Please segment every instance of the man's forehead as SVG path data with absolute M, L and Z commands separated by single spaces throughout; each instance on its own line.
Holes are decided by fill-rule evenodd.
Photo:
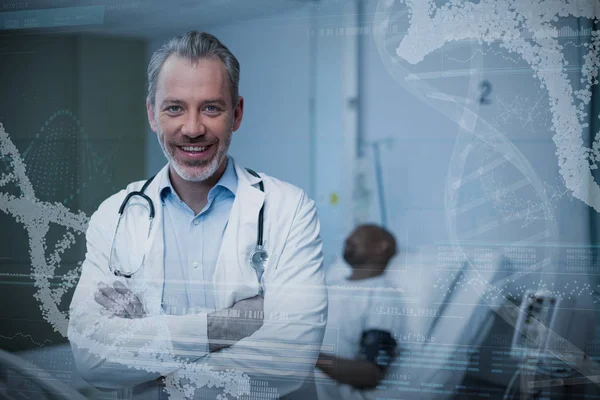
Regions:
M 172 55 L 167 58 L 160 71 L 158 79 L 157 91 L 161 91 L 164 96 L 169 94 L 164 92 L 181 89 L 188 89 L 202 87 L 215 88 L 223 92 L 225 97 L 229 92 L 229 82 L 226 69 L 222 61 L 218 59 L 206 59 L 192 60 L 174 55 Z
M 226 72 L 225 64 L 218 58 L 213 57 L 207 58 L 202 58 L 194 59 L 187 57 L 180 56 L 176 54 L 170 54 L 167 58 L 163 64 L 161 71 L 170 68 L 179 67 L 196 68 L 200 68 L 208 66 L 214 67 Z

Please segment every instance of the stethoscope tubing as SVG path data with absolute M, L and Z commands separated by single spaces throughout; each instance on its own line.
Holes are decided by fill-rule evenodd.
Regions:
M 118 228 L 124 211 L 128 203 L 133 197 L 138 196 L 142 197 L 148 203 L 150 214 L 149 230 L 151 229 L 155 214 L 155 208 L 152 199 L 144 193 L 147 188 L 156 176 L 156 175 L 148 179 L 139 191 L 130 192 L 125 198 L 121 204 L 118 211 L 118 217 L 113 236 L 109 257 L 109 269 L 116 276 L 130 278 L 140 269 L 143 264 L 144 260 L 136 270 L 128 274 L 122 273 L 119 269 L 112 270 L 112 254 Z M 256 270 L 257 274 L 263 275 L 259 269 L 264 269 L 264 265 L 260 266 L 253 262 L 255 253 L 260 252 L 262 261 L 265 262 L 268 256 L 263 244 L 264 222 L 264 203 L 260 209 L 258 217 L 257 240 L 255 249 L 252 253 L 250 258 L 252 267 Z M 259 174 L 249 168 L 245 168 L 249 173 L 255 177 L 260 178 Z M 265 193 L 264 185 L 261 179 L 259 186 L 261 192 Z

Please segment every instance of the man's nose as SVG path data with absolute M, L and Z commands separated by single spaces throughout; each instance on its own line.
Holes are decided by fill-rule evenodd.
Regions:
M 206 128 L 202 120 L 202 117 L 200 113 L 189 113 L 182 130 L 182 133 L 187 136 L 192 138 L 204 135 L 206 132 Z

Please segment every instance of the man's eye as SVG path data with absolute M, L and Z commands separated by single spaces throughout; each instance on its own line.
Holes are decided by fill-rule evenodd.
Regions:
M 212 105 L 210 105 L 205 107 L 205 110 L 211 113 L 218 112 L 219 110 L 216 106 Z
M 171 112 L 176 113 L 180 111 L 181 111 L 181 107 L 180 106 L 172 105 L 174 106 L 170 106 L 166 109 Z

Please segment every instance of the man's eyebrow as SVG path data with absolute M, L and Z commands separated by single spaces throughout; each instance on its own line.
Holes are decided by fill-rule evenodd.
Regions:
M 167 98 L 162 101 L 161 106 L 170 105 L 183 105 L 186 103 L 183 101 L 171 98 Z M 225 100 L 221 98 L 215 98 L 213 99 L 207 99 L 203 101 L 203 104 L 217 104 L 226 107 L 227 105 Z
M 217 98 L 213 99 L 208 99 L 203 102 L 205 104 L 218 104 L 224 106 L 226 106 L 226 103 L 224 99 L 220 98 Z
M 161 105 L 173 104 L 180 105 L 184 104 L 184 102 L 179 100 L 170 98 L 167 98 L 162 101 Z

